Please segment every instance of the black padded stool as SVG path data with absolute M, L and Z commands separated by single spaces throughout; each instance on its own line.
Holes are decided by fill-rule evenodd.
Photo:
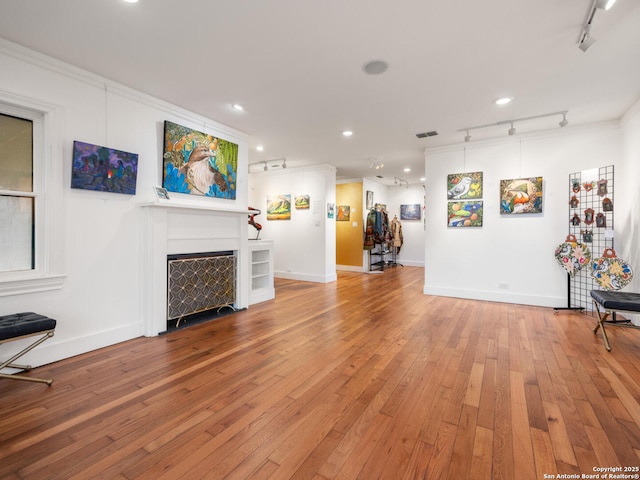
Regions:
M 640 328 L 632 323 L 628 320 L 607 320 L 609 315 L 619 312 L 624 312 L 636 314 L 640 314 L 640 294 L 636 293 L 615 291 L 604 291 L 594 290 L 590 292 L 598 318 L 598 323 L 594 329 L 594 334 L 601 327 L 606 350 L 611 352 L 611 347 L 605 329 L 605 323 L 611 325 L 625 326 L 633 328 Z M 605 311 L 601 312 L 600 306 Z
M 29 365 L 21 365 L 12 363 L 17 359 L 25 354 L 49 338 L 53 336 L 56 325 L 56 320 L 48 317 L 31 312 L 24 312 L 22 313 L 0 316 L 0 344 L 33 336 L 41 335 L 37 340 L 4 362 L 0 363 L 0 371 L 5 368 L 15 368 L 29 371 L 32 367 Z M 18 375 L 0 373 L 0 378 L 4 378 L 45 383 L 50 386 L 54 380 L 50 379 L 43 379 Z

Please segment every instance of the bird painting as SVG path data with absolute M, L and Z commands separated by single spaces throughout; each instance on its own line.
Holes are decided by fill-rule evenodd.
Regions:
M 469 192 L 471 185 L 472 181 L 473 181 L 471 177 L 466 176 L 462 178 L 459 182 L 449 189 L 447 193 L 449 199 L 460 199 Z
M 207 195 L 211 186 L 216 184 L 223 193 L 227 190 L 227 185 L 223 176 L 215 167 L 216 152 L 203 144 L 198 144 L 191 152 L 186 163 L 181 166 L 180 172 L 185 174 L 186 180 L 190 187 L 203 195 Z

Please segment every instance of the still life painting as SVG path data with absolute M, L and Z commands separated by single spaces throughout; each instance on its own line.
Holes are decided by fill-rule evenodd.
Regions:
M 449 174 L 447 177 L 447 196 L 448 200 L 470 199 L 480 199 L 483 195 L 483 172 L 473 172 L 471 173 L 467 173 Z
M 138 163 L 138 154 L 131 153 L 78 141 L 74 141 L 73 150 L 73 158 L 71 188 L 135 195 Z
M 463 202 L 448 202 L 448 218 L 447 227 L 481 227 L 483 222 L 483 201 L 467 201 Z
M 527 178 L 500 180 L 500 214 L 517 214 L 542 213 L 543 191 L 543 177 L 531 177 Z
M 267 209 L 266 216 L 267 220 L 289 220 L 291 217 L 291 194 L 283 194 L 281 195 L 269 195 L 267 199 Z
M 238 144 L 170 122 L 165 120 L 164 129 L 163 181 L 163 187 L 171 192 L 229 199 L 236 199 L 236 190 L 238 155 Z

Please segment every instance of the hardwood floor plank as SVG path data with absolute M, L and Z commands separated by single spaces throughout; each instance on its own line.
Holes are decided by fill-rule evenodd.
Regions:
M 632 466 L 640 463 L 640 351 L 637 331 L 611 327 L 612 352 L 607 352 L 592 331 L 595 319 L 580 312 L 423 295 L 424 269 L 408 267 L 386 270 L 381 276 L 339 271 L 337 282 L 322 284 L 276 279 L 276 298 L 239 312 L 152 338 L 138 338 L 38 368 L 29 374 L 56 379 L 52 387 L 0 378 L 0 479 L 86 479 L 167 480 L 292 478 L 317 480 L 469 478 L 496 479 L 541 478 L 543 474 L 591 474 L 595 466 Z

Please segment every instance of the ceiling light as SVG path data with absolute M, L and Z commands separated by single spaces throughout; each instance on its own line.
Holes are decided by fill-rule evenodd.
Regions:
M 264 149 L 265 148 L 261 145 L 257 145 L 256 148 L 257 151 L 262 152 Z
M 563 113 L 563 118 L 558 124 L 561 128 L 566 127 L 564 126 L 568 125 L 568 122 L 566 118 L 566 113 Z
M 497 105 L 505 105 L 511 102 L 514 99 L 511 97 L 503 97 L 495 100 L 494 103 Z
M 472 138 L 471 135 L 470 136 L 468 129 L 464 138 L 465 143 L 466 142 L 469 142 L 471 139 Z
M 287 168 L 286 162 L 286 158 L 283 158 L 282 163 L 282 168 L 285 169 Z
M 511 126 L 508 131 L 508 134 L 511 135 L 515 135 L 516 131 L 515 127 L 514 126 L 513 122 L 511 122 Z
M 342 135 L 346 137 L 349 137 L 353 135 L 353 132 L 348 130 L 342 132 Z
M 384 73 L 388 69 L 388 65 L 386 62 L 377 60 L 366 63 L 363 67 L 363 70 L 368 74 L 372 75 L 376 75 Z
M 422 182 L 426 181 L 426 177 L 421 177 L 420 180 Z
M 264 163 L 264 168 L 263 166 L 264 171 L 267 171 L 268 169 L 268 165 L 266 161 Z
M 243 111 L 244 109 L 242 105 L 238 104 L 233 104 L 232 107 L 235 110 L 239 111 Z
M 407 167 L 402 170 L 406 173 L 409 173 L 411 170 L 411 168 Z
M 608 10 L 615 4 L 616 0 L 596 0 L 596 7 L 600 9 Z
M 582 52 L 586 52 L 596 41 L 592 36 L 591 38 L 589 31 L 589 27 L 587 27 L 584 34 L 583 38 L 579 43 L 579 48 Z
M 138 3 L 138 0 L 123 0 L 127 3 Z

